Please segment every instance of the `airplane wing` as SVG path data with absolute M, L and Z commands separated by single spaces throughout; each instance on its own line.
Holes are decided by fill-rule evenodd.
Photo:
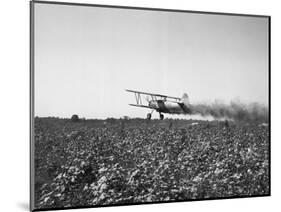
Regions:
M 140 107 L 152 109 L 156 109 L 153 107 L 151 107 L 143 105 L 133 104 L 128 104 L 131 106 Z
M 177 101 L 180 101 L 181 99 L 182 98 L 168 96 L 159 94 L 151 93 L 143 92 L 139 91 L 131 90 L 126 89 L 127 92 L 131 92 L 137 94 L 141 94 L 153 96 L 157 97 L 166 98 L 173 99 Z

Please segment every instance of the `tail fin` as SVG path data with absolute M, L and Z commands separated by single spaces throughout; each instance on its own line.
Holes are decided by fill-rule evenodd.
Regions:
M 184 93 L 181 99 L 181 102 L 185 104 L 187 107 L 190 103 L 189 102 L 189 98 L 187 94 L 185 93 Z

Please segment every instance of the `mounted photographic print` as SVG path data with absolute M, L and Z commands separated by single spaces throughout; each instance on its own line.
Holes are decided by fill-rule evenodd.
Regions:
M 266 196 L 270 196 L 270 16 L 203 12 L 178 10 L 35 1 L 31 1 L 31 48 L 31 130 L 31 210 L 48 210 L 187 201 Z

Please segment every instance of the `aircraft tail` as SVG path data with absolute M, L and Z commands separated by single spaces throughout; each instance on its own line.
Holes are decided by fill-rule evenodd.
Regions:
M 185 93 L 184 93 L 181 99 L 181 102 L 185 104 L 187 106 L 190 104 L 188 95 Z

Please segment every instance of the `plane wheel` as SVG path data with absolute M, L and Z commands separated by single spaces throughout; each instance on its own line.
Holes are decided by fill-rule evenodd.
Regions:
M 147 120 L 150 120 L 151 118 L 151 113 L 148 113 L 147 116 Z
M 163 120 L 164 119 L 164 115 L 162 114 L 160 114 L 160 120 Z

